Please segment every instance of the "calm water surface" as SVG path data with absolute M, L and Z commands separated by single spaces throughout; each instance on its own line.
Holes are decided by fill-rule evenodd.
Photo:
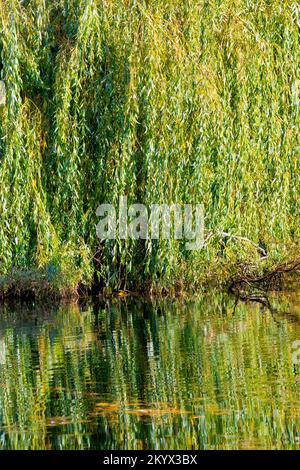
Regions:
M 300 365 L 295 364 L 294 342 L 300 339 L 300 293 L 286 295 L 282 294 L 270 298 L 272 311 L 258 304 L 235 304 L 235 299 L 223 294 L 210 294 L 193 303 L 163 301 L 152 303 L 136 300 L 118 300 L 81 307 L 70 305 L 54 308 L 49 304 L 39 308 L 32 306 L 0 307 L 0 449 L 241 449 L 258 448 L 295 449 L 300 447 Z

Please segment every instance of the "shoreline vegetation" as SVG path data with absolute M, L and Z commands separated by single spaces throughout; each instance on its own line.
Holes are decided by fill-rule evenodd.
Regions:
M 276 289 L 298 279 L 300 252 L 300 171 L 299 144 L 300 114 L 299 37 L 300 7 L 291 0 L 241 1 L 117 0 L 53 0 L 8 0 L 0 3 L 0 298 L 77 298 L 88 294 L 111 293 L 179 296 L 212 287 L 226 288 L 246 297 L 260 289 Z M 117 238 L 100 242 L 96 235 L 97 207 L 104 203 L 116 205 L 122 195 L 127 195 L 128 204 L 192 204 L 203 204 L 205 213 L 205 246 L 199 251 L 188 251 L 181 240 L 137 240 Z
M 289 261 L 266 266 L 250 265 L 226 266 L 226 270 L 219 265 L 219 271 L 210 272 L 203 270 L 202 277 L 193 283 L 191 279 L 188 285 L 181 281 L 167 287 L 149 284 L 137 286 L 135 290 L 122 289 L 114 290 L 96 285 L 86 286 L 79 284 L 75 287 L 65 287 L 61 275 L 51 276 L 47 272 L 40 270 L 14 270 L 5 276 L 0 276 L 0 302 L 13 300 L 28 301 L 52 300 L 61 301 L 80 301 L 89 296 L 93 296 L 101 298 L 116 296 L 121 298 L 128 297 L 142 296 L 146 298 L 161 298 L 165 297 L 178 298 L 192 298 L 210 290 L 215 289 L 229 292 L 242 301 L 265 302 L 265 295 L 269 292 L 291 291 L 299 289 L 300 283 L 300 258 Z

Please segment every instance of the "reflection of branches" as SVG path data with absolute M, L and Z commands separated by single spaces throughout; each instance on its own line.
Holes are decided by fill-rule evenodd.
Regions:
M 52 317 L 59 307 L 59 305 L 63 305 L 63 303 L 59 304 L 58 302 L 53 301 L 53 303 L 45 303 L 28 302 L 30 301 L 23 302 L 16 300 L 8 300 L 3 303 L 0 303 L 0 313 L 1 321 L 10 324 L 17 325 L 25 322 L 29 324 L 33 324 L 37 321 L 46 321 Z
M 294 323 L 300 323 L 300 320 L 298 316 L 286 311 L 282 312 L 277 308 L 272 305 L 269 299 L 266 295 L 248 295 L 240 293 L 236 298 L 237 299 L 235 307 L 239 301 L 246 302 L 255 302 L 261 305 L 270 312 L 272 317 L 277 324 L 281 324 L 277 319 L 277 317 L 281 317 L 290 321 Z
M 240 300 L 238 296 L 235 298 L 234 308 L 233 306 L 232 316 L 233 315 L 235 315 L 238 304 Z

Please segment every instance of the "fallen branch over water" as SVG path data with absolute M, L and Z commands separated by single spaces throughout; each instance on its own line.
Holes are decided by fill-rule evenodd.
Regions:
M 244 266 L 243 272 L 234 278 L 233 278 L 229 287 L 229 290 L 240 295 L 241 291 L 245 289 L 253 287 L 258 288 L 262 288 L 268 290 L 282 280 L 283 275 L 300 273 L 300 258 L 292 261 L 281 263 L 267 270 L 264 274 L 258 275 L 254 273 L 249 272 L 248 266 Z

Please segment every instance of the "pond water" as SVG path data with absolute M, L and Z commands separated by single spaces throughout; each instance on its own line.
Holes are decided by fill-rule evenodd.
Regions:
M 73 304 L 55 307 L 45 304 L 42 308 L 25 305 L 0 307 L 0 449 L 255 449 L 300 449 L 300 325 L 300 293 L 272 295 L 270 299 L 271 309 L 257 303 L 242 303 L 225 294 L 212 293 L 195 302 L 170 301 L 116 300 L 99 303 L 89 302 L 84 307 Z

